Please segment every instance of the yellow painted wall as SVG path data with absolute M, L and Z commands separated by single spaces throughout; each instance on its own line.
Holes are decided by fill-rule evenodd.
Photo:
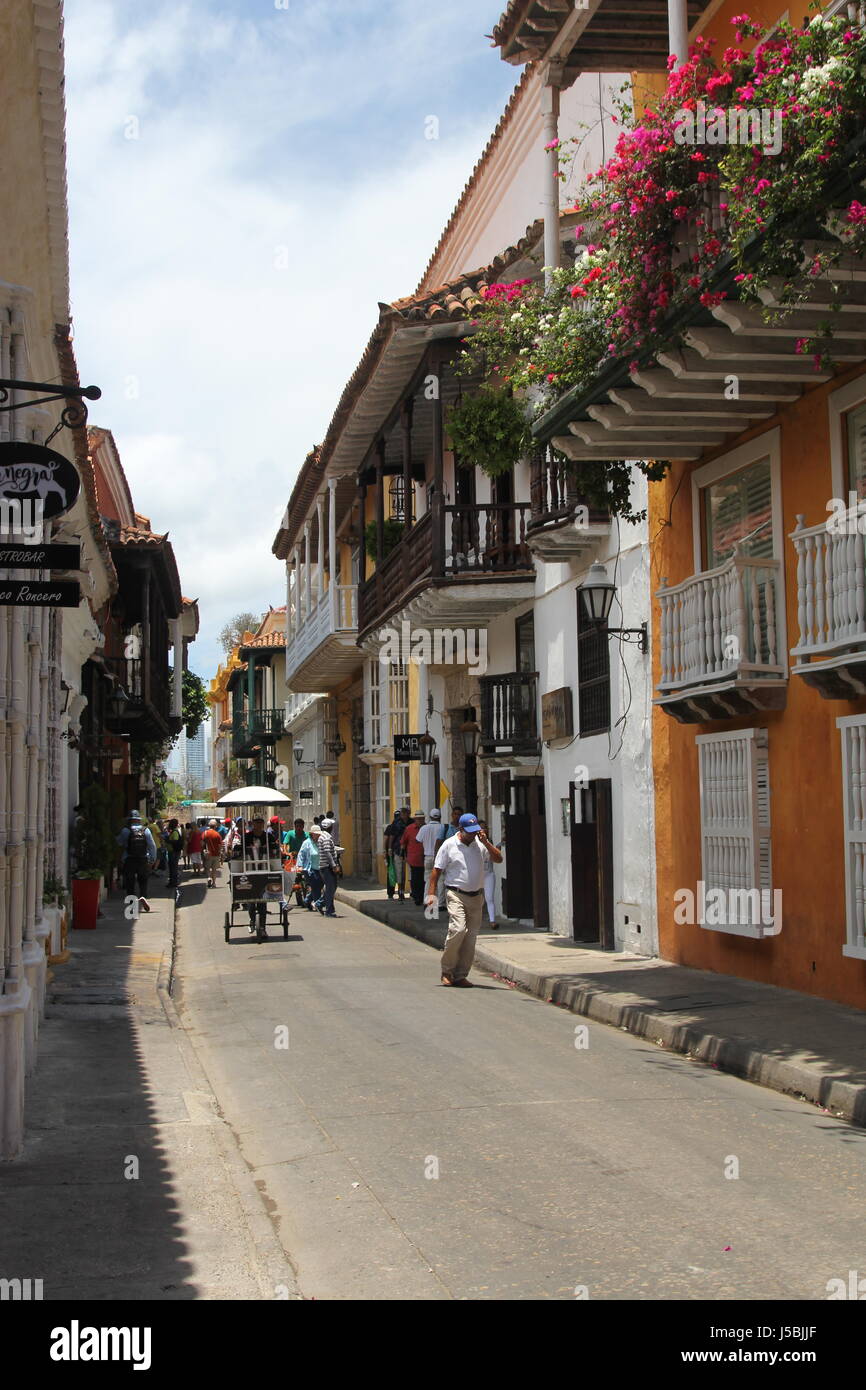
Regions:
M 866 700 L 828 701 L 796 676 L 789 676 L 786 709 L 729 721 L 683 726 L 656 708 L 652 720 L 660 955 L 681 963 L 770 983 L 866 1008 L 866 962 L 843 957 L 846 915 L 844 872 L 841 741 L 835 718 L 866 712 Z M 782 890 L 783 922 L 781 935 L 755 941 L 673 922 L 674 894 L 680 888 L 692 889 L 701 877 L 700 814 L 696 735 L 744 727 L 767 727 L 769 739 L 773 886 Z M 781 432 L 781 481 L 788 650 L 798 642 L 796 553 L 789 537 L 801 512 L 808 527 L 827 518 L 826 501 L 832 496 L 827 395 L 841 384 L 863 373 L 855 370 L 809 392 L 758 428 L 731 439 L 723 452 L 778 425 Z M 649 533 L 653 538 L 651 563 L 654 596 L 664 575 L 672 586 L 694 573 L 691 472 L 695 465 L 674 464 L 666 480 L 650 488 Z M 659 608 L 652 603 L 654 686 L 659 682 Z

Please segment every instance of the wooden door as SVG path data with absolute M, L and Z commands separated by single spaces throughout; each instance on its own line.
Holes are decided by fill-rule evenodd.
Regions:
M 542 777 L 537 777 L 530 780 L 530 810 L 532 849 L 532 916 L 535 928 L 549 930 L 549 907 L 548 874 L 544 781 Z
M 573 938 L 577 941 L 597 942 L 607 949 L 613 949 L 614 941 L 613 920 L 613 861 L 611 779 L 594 779 L 586 788 L 569 784 L 570 809 Z
M 532 916 L 533 900 L 533 846 L 530 786 L 530 779 L 518 779 L 510 781 L 509 800 L 504 820 L 506 855 L 506 877 L 503 882 L 503 904 L 505 915 L 517 918 L 528 918 Z

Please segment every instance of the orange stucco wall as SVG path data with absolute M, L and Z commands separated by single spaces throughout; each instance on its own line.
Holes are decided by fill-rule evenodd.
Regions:
M 783 986 L 866 1008 L 866 962 L 843 957 L 845 918 L 841 744 L 836 717 L 866 712 L 866 700 L 828 701 L 797 676 L 789 676 L 786 708 L 725 722 L 683 725 L 656 708 L 653 719 L 659 938 L 661 956 L 677 962 Z M 696 735 L 745 727 L 767 727 L 769 742 L 773 886 L 782 890 L 782 934 L 759 941 L 674 923 L 675 891 L 688 887 L 692 892 L 701 876 L 700 813 Z M 788 650 L 798 641 L 796 552 L 788 536 L 796 527 L 796 514 L 803 513 L 807 527 L 826 519 L 831 486 L 828 394 L 863 370 L 857 370 L 806 392 L 800 400 L 757 428 L 741 434 L 701 464 L 772 428 L 780 427 L 784 573 Z M 665 482 L 650 486 L 649 532 L 652 540 L 652 583 L 654 595 L 664 575 L 672 586 L 695 572 L 690 474 L 699 464 L 674 464 Z M 658 603 L 653 601 L 654 686 L 658 683 L 660 638 Z

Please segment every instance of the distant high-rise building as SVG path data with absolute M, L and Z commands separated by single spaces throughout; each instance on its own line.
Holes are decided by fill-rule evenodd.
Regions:
M 206 731 L 203 723 L 192 739 L 185 737 L 186 773 L 187 785 L 202 790 L 209 786 L 209 772 L 207 754 Z

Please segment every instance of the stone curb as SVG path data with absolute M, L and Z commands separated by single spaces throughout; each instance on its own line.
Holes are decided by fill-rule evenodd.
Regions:
M 602 984 L 575 983 L 571 976 L 545 974 L 523 968 L 497 954 L 487 937 L 477 945 L 475 960 L 479 966 L 541 999 L 601 1023 L 630 1033 L 739 1077 L 830 1110 L 834 1114 L 866 1128 L 866 1086 L 822 1073 L 793 1061 L 774 1057 L 748 1041 L 720 1036 L 606 993 Z M 368 900 L 363 908 L 353 900 L 358 894 L 337 890 L 336 898 L 368 916 L 441 951 L 446 931 L 443 925 L 422 923 L 375 900 Z

